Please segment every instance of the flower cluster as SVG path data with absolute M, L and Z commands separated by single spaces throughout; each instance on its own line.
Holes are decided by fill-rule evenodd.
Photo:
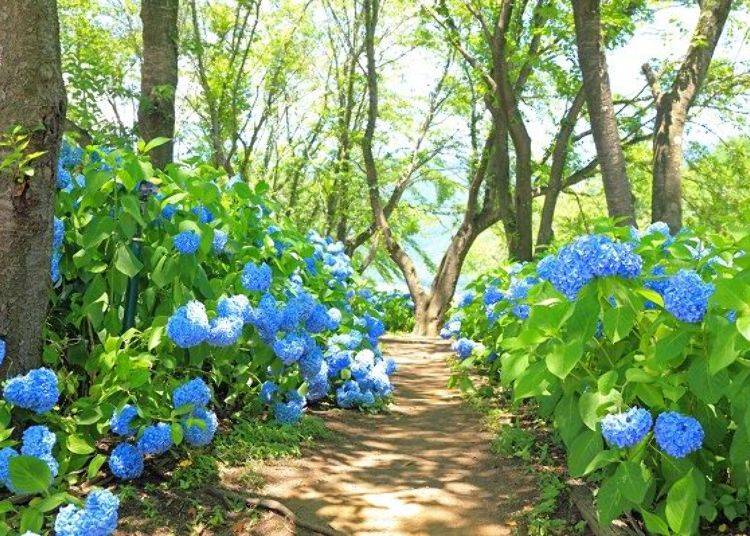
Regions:
M 708 309 L 708 300 L 713 294 L 715 288 L 712 284 L 703 282 L 701 278 L 695 271 L 683 269 L 665 281 L 661 291 L 664 301 L 665 309 L 681 321 L 693 323 L 701 322 Z
M 118 518 L 119 499 L 108 490 L 98 489 L 91 491 L 87 497 L 83 509 L 71 504 L 61 508 L 55 521 L 54 529 L 57 536 L 109 536 L 116 530 Z
M 632 244 L 616 241 L 605 235 L 585 235 L 574 240 L 560 249 L 556 255 L 550 255 L 542 259 L 537 266 L 537 272 L 539 277 L 550 282 L 561 293 L 571 300 L 575 299 L 581 289 L 594 278 L 616 276 L 631 279 L 640 274 L 643 262 L 641 257 L 634 252 Z
M 663 412 L 657 418 L 655 424 L 649 411 L 641 408 L 634 407 L 622 413 L 605 416 L 601 421 L 602 434 L 608 443 L 619 448 L 627 448 L 635 446 L 642 441 L 653 427 L 654 437 L 658 446 L 667 454 L 676 458 L 683 458 L 702 447 L 704 436 L 704 432 L 701 425 L 695 418 L 672 411 Z
M 173 239 L 174 248 L 181 254 L 188 255 L 194 254 L 199 248 L 201 240 L 200 236 L 194 230 L 189 230 L 178 233 Z
M 461 360 L 468 358 L 472 354 L 474 350 L 477 346 L 477 343 L 473 341 L 466 338 L 462 338 L 455 341 L 452 346 L 453 349 Z
M 12 378 L 5 384 L 3 396 L 6 401 L 16 406 L 31 410 L 38 414 L 48 413 L 56 404 L 59 398 L 59 392 L 57 376 L 52 370 L 46 368 L 32 369 L 25 375 Z

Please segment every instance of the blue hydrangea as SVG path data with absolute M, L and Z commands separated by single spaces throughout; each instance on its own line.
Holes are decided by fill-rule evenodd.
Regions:
M 222 295 L 217 304 L 217 314 L 221 317 L 236 317 L 241 319 L 245 323 L 249 323 L 251 319 L 252 309 L 248 298 L 245 295 L 239 294 L 228 297 Z
M 277 384 L 271 381 L 265 381 L 262 385 L 260 390 L 259 397 L 261 401 L 265 404 L 269 404 L 272 402 L 274 395 L 280 390 Z
M 119 499 L 108 490 L 94 489 L 88 496 L 82 509 L 74 505 L 66 505 L 60 509 L 56 518 L 54 527 L 56 536 L 109 536 L 116 530 L 118 518 Z
M 171 448 L 173 444 L 170 425 L 166 423 L 160 423 L 146 427 L 137 442 L 137 446 L 143 455 L 156 455 L 165 453 Z
M 654 267 L 651 271 L 651 277 L 644 282 L 644 286 L 649 289 L 654 291 L 663 296 L 664 291 L 668 285 L 668 278 L 664 276 L 666 272 L 664 266 L 658 266 Z M 652 309 L 656 308 L 656 304 L 648 299 L 645 304 L 646 309 Z
M 330 339 L 330 343 L 351 350 L 353 350 L 360 346 L 363 340 L 363 336 L 361 332 L 355 330 L 349 331 L 351 332 L 338 334 Z
M 328 328 L 330 321 L 327 308 L 321 304 L 316 304 L 306 321 L 305 326 L 306 330 L 311 333 L 320 333 Z
M 62 276 L 60 269 L 60 263 L 62 259 L 62 254 L 58 249 L 57 251 L 53 251 L 51 256 L 50 273 L 51 281 L 56 284 L 61 280 Z
M 648 433 L 652 427 L 653 421 L 650 412 L 642 408 L 634 407 L 622 413 L 606 415 L 601 421 L 601 426 L 602 434 L 609 444 L 621 448 L 626 448 L 631 447 L 639 443 Z
M 641 257 L 634 252 L 632 244 L 616 241 L 604 235 L 584 235 L 574 240 L 559 250 L 556 256 L 545 257 L 537 266 L 537 273 L 540 278 L 550 281 L 557 290 L 571 300 L 575 299 L 581 289 L 594 278 L 616 276 L 626 278 L 634 278 L 640 274 L 643 262 Z
M 14 377 L 7 382 L 4 388 L 3 395 L 6 401 L 16 406 L 31 410 L 38 414 L 42 414 L 51 410 L 57 403 L 59 396 L 59 391 L 57 377 L 54 372 L 46 368 L 40 368 L 29 371 L 26 375 Z
M 28 428 L 23 432 L 22 441 L 21 454 L 27 456 L 33 456 L 45 462 L 49 468 L 53 478 L 57 476 L 59 467 L 57 460 L 52 456 L 52 450 L 57 440 L 56 435 L 43 425 L 36 425 Z
M 389 358 L 384 361 L 385 363 L 385 371 L 388 376 L 392 375 L 396 372 L 398 368 L 397 364 L 394 359 L 390 358 Z
M 369 391 L 362 391 L 359 384 L 354 380 L 347 381 L 338 388 L 336 392 L 336 399 L 338 407 L 349 408 L 357 406 L 372 406 L 375 402 L 375 397 L 373 393 Z
M 197 215 L 200 223 L 209 223 L 214 220 L 214 216 L 212 212 L 206 207 L 201 205 L 192 209 L 193 214 Z
M 305 400 L 295 391 L 290 391 L 287 395 L 287 401 L 274 403 L 274 418 L 279 424 L 286 425 L 296 424 L 302 417 L 304 410 Z
M 131 426 L 132 421 L 137 415 L 137 408 L 127 403 L 120 411 L 116 411 L 112 416 L 110 420 L 110 428 L 113 434 L 125 437 L 133 435 L 135 431 Z
M 280 339 L 273 342 L 273 349 L 275 353 L 282 361 L 286 365 L 290 365 L 298 361 L 308 349 L 308 339 L 302 335 L 291 333 Z
M 226 247 L 229 237 L 227 232 L 222 230 L 216 229 L 213 235 L 212 246 L 214 253 L 219 253 L 223 252 Z
M 381 336 L 385 333 L 385 328 L 383 322 L 379 319 L 376 318 L 369 315 L 365 315 L 364 318 L 369 337 L 375 339 L 379 338 Z
M 333 349 L 326 352 L 326 360 L 328 367 L 328 374 L 330 378 L 336 377 L 345 369 L 351 366 L 353 359 L 353 355 L 351 351 L 341 351 Z
M 196 409 L 189 417 L 183 420 L 182 425 L 186 442 L 192 446 L 196 447 L 205 446 L 211 443 L 218 428 L 218 420 L 216 414 L 211 411 L 201 407 Z M 202 425 L 194 421 L 197 421 L 202 421 Z
M 4 447 L 0 452 L 0 479 L 7 488 L 11 491 L 13 491 L 10 481 L 9 469 L 9 465 L 10 459 L 19 455 L 17 451 L 10 447 Z
M 247 262 L 244 267 L 241 277 L 241 283 L 246 290 L 254 292 L 267 292 L 270 288 L 272 280 L 272 271 L 269 265 L 265 263 L 258 265 L 251 262 Z
M 201 343 L 207 338 L 209 331 L 209 322 L 205 307 L 202 303 L 194 300 L 178 308 L 175 312 L 169 319 L 167 325 L 167 333 L 170 338 L 178 347 L 185 348 L 189 348 L 197 345 Z
M 178 408 L 190 404 L 195 408 L 207 406 L 211 399 L 211 390 L 202 378 L 195 378 L 174 389 L 172 393 L 172 403 L 174 408 Z
M 64 190 L 68 190 L 72 189 L 72 178 L 70 173 L 68 170 L 61 166 L 59 162 L 58 162 L 56 178 L 56 184 L 58 189 Z
M 342 312 L 337 308 L 333 307 L 327 310 L 328 321 L 327 324 L 327 329 L 333 331 L 339 328 L 342 321 Z
M 211 320 L 209 326 L 207 341 L 211 346 L 224 347 L 234 345 L 242 334 L 243 320 L 238 317 L 231 316 L 227 317 L 218 317 Z
M 261 299 L 257 307 L 251 311 L 249 321 L 257 330 L 262 340 L 270 345 L 274 340 L 282 322 L 282 313 L 274 297 L 269 294 L 265 294 Z
M 362 390 L 370 391 L 377 397 L 384 397 L 390 394 L 393 389 L 386 371 L 385 363 L 381 362 L 370 368 L 365 377 L 358 382 Z
M 194 254 L 199 248 L 201 240 L 200 236 L 194 230 L 187 230 L 179 233 L 173 237 L 173 244 L 180 254 Z
M 352 377 L 356 380 L 361 380 L 365 378 L 375 363 L 375 355 L 371 350 L 365 349 L 356 354 L 351 365 L 351 369 Z
M 678 273 L 667 279 L 662 292 L 665 309 L 681 321 L 693 323 L 701 322 L 708 309 L 708 300 L 713 294 L 715 288 L 712 284 L 703 282 L 701 278 L 695 271 L 682 269 Z
M 308 382 L 308 387 L 307 400 L 314 402 L 322 399 L 326 397 L 330 390 L 330 384 L 328 380 L 328 367 L 326 362 L 322 362 L 321 366 L 317 375 L 307 380 Z
M 466 338 L 461 338 L 454 342 L 452 346 L 458 357 L 463 360 L 467 358 L 471 355 L 473 351 L 476 346 L 475 342 Z
M 462 322 L 460 317 L 454 316 L 447 321 L 444 325 L 440 332 L 440 337 L 446 340 L 455 337 L 457 337 L 460 333 Z
M 83 151 L 79 146 L 71 144 L 64 140 L 63 140 L 58 158 L 58 161 L 61 166 L 67 168 L 73 168 L 82 163 Z
M 665 239 L 663 246 L 664 247 L 668 246 L 674 242 L 674 238 L 671 233 L 668 224 L 664 222 L 654 222 L 649 225 L 642 233 L 640 233 L 638 238 L 642 238 L 648 236 L 652 236 L 659 235 Z
M 464 308 L 470 306 L 473 302 L 475 298 L 474 293 L 470 291 L 466 291 L 461 297 L 459 301 L 459 305 L 457 305 L 461 308 Z
M 60 219 L 54 216 L 53 223 L 53 248 L 58 249 L 62 247 L 64 239 L 65 229 L 65 223 Z
M 6 342 L 4 339 L 0 338 L 0 365 L 2 364 L 5 358 L 6 354 Z
M 676 458 L 682 458 L 702 448 L 704 436 L 704 431 L 700 423 L 695 418 L 672 411 L 668 411 L 660 414 L 657 418 L 654 427 L 654 435 L 657 445 L 666 453 Z
M 324 363 L 323 353 L 317 345 L 316 345 L 304 353 L 299 360 L 300 373 L 305 380 L 308 380 L 318 375 Z
M 483 299 L 485 305 L 492 305 L 500 301 L 505 297 L 503 291 L 497 287 L 491 285 L 486 288 Z
M 161 217 L 166 220 L 171 220 L 174 216 L 179 210 L 179 206 L 172 204 L 167 204 L 162 208 L 161 213 Z
M 134 445 L 130 443 L 119 443 L 112 451 L 108 459 L 108 465 L 111 472 L 115 477 L 121 480 L 132 480 L 141 476 L 144 469 L 144 460 L 143 455 L 139 449 Z

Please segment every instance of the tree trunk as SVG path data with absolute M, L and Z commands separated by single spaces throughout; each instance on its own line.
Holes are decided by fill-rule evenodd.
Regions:
M 622 150 L 612 98 L 605 54 L 602 41 L 599 0 L 572 0 L 579 62 L 593 137 L 599 159 L 609 216 L 618 219 L 622 224 L 635 225 L 635 216 L 633 198 L 627 176 L 624 155 Z
M 141 94 L 138 112 L 138 133 L 147 142 L 158 137 L 168 138 L 170 141 L 150 151 L 151 162 L 158 168 L 162 168 L 173 161 L 173 141 L 175 125 L 175 97 L 178 79 L 178 28 L 177 24 L 179 0 L 142 0 L 141 9 L 141 18 L 143 26 L 143 59 L 141 69 Z
M 701 5 L 701 13 L 693 34 L 687 54 L 669 91 L 660 94 L 657 82 L 648 65 L 644 66 L 644 72 L 649 80 L 656 100 L 657 111 L 654 131 L 653 148 L 652 222 L 662 221 L 668 224 L 672 232 L 677 232 L 682 226 L 681 170 L 683 158 L 683 136 L 689 110 L 706 77 L 714 52 L 731 8 L 731 0 L 706 0 Z
M 50 280 L 50 266 L 55 189 L 55 171 L 65 112 L 66 99 L 61 70 L 57 0 L 0 1 L 0 133 L 5 134 L 14 126 L 21 126 L 31 137 L 26 153 L 41 151 L 43 155 L 32 160 L 33 175 L 24 175 L 12 166 L 0 170 L 0 305 L 0 334 L 7 342 L 6 370 L 18 373 L 40 365 L 43 342 L 43 330 L 49 298 Z

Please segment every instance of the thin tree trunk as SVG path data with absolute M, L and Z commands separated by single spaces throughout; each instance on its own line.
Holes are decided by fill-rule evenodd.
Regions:
M 587 107 L 600 166 L 609 216 L 626 225 L 635 225 L 635 213 L 632 193 L 626 172 L 625 161 L 618 130 L 611 92 L 605 54 L 602 41 L 599 0 L 572 0 L 579 61 L 587 103 Z
M 645 64 L 643 70 L 651 85 L 657 108 L 653 141 L 652 221 L 662 221 L 668 224 L 672 232 L 677 232 L 682 226 L 681 168 L 683 161 L 683 136 L 689 110 L 706 77 L 714 52 L 731 8 L 732 0 L 705 0 L 701 5 L 701 13 L 693 34 L 687 54 L 670 89 L 662 94 L 659 90 L 658 83 L 649 66 Z
M 142 0 L 141 9 L 141 18 L 143 26 L 143 59 L 141 67 L 141 94 L 138 112 L 138 130 L 140 137 L 147 141 L 160 137 L 168 138 L 170 141 L 152 150 L 150 156 L 153 164 L 158 168 L 162 168 L 173 161 L 175 118 L 175 97 L 178 79 L 178 22 L 179 0 Z
M 0 294 L 0 336 L 6 340 L 7 348 L 6 369 L 15 372 L 27 370 L 40 365 L 43 343 L 43 330 L 49 298 L 52 225 L 54 206 L 56 164 L 65 113 L 66 99 L 61 70 L 57 0 L 0 1 L 0 133 L 5 134 L 14 126 L 20 126 L 31 136 L 27 152 L 43 151 L 42 155 L 32 161 L 33 175 L 24 175 L 12 166 L 0 170 Z

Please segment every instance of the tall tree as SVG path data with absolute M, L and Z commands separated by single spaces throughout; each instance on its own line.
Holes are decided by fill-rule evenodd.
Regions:
M 648 63 L 643 66 L 643 71 L 651 87 L 656 104 L 656 115 L 654 129 L 653 146 L 652 221 L 664 221 L 674 233 L 682 226 L 682 197 L 681 170 L 683 162 L 683 136 L 690 109 L 706 78 L 711 61 L 731 8 L 732 0 L 704 0 L 700 5 L 700 17 L 694 29 L 686 56 L 670 86 L 664 91 Z
M 49 299 L 51 254 L 56 164 L 66 106 L 66 99 L 61 70 L 57 0 L 0 1 L 0 132 L 4 135 L 16 126 L 21 127 L 21 136 L 28 136 L 28 146 L 21 151 L 31 160 L 20 166 L 26 158 L 14 159 L 10 165 L 0 166 L 0 298 L 0 335 L 6 340 L 9 368 L 15 371 L 33 368 L 41 362 L 44 323 Z M 6 154 L 18 148 L 5 145 L 2 149 Z
M 178 80 L 178 22 L 179 0 L 142 0 L 141 9 L 141 16 L 143 31 L 143 57 L 141 67 L 141 94 L 138 111 L 138 132 L 140 137 L 147 141 L 159 137 L 163 137 L 171 140 L 150 151 L 151 159 L 156 167 L 162 168 L 173 161 L 175 118 L 175 98 Z
M 600 0 L 572 0 L 579 62 L 593 137 L 597 151 L 609 216 L 618 219 L 623 223 L 631 225 L 635 224 L 635 215 L 633 197 L 626 172 L 625 160 L 618 128 L 610 85 L 604 48 L 601 26 Z

